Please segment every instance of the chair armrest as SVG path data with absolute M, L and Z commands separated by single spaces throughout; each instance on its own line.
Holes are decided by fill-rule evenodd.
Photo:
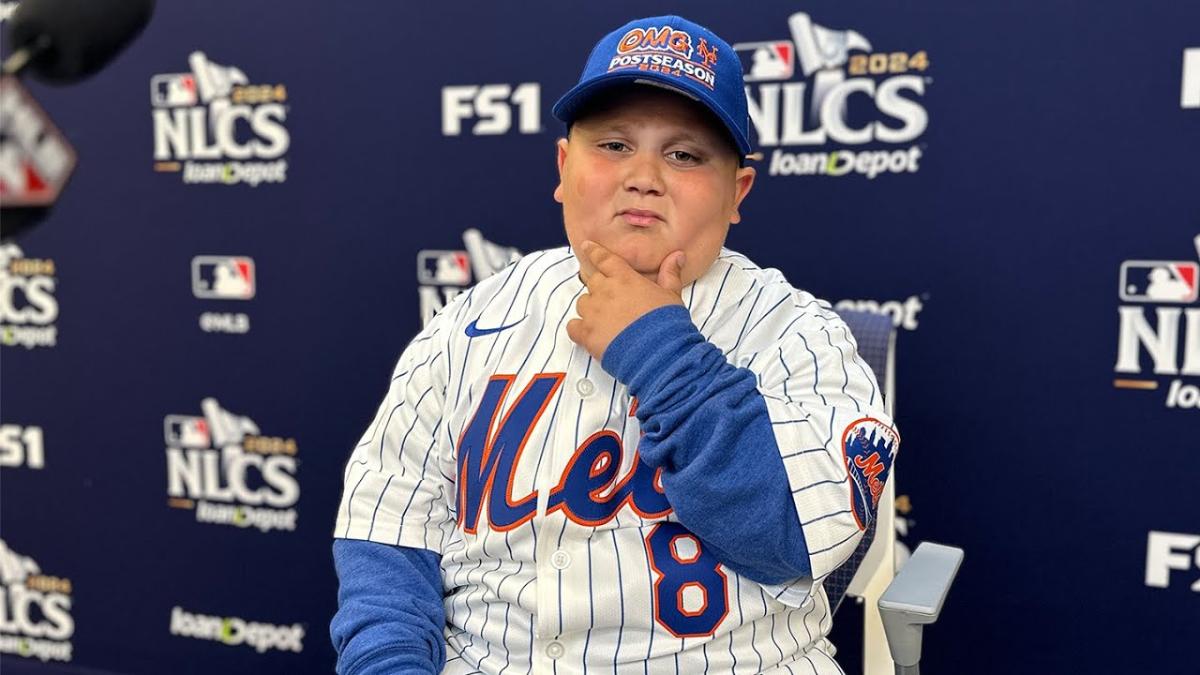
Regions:
M 911 667 L 920 662 L 922 626 L 936 621 L 964 556 L 963 549 L 925 542 L 919 546 L 888 587 L 878 602 L 882 620 L 893 660 L 898 666 Z

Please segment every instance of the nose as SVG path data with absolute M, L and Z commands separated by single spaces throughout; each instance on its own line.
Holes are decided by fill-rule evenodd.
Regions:
M 628 191 L 659 196 L 665 193 L 665 184 L 662 172 L 663 168 L 661 158 L 652 152 L 640 150 L 625 162 L 626 170 L 623 187 Z

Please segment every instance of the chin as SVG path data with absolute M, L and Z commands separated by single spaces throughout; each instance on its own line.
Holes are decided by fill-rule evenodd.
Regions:
M 659 251 L 646 246 L 642 243 L 636 242 L 629 242 L 611 249 L 619 255 L 635 270 L 643 274 L 656 273 L 665 256 Z

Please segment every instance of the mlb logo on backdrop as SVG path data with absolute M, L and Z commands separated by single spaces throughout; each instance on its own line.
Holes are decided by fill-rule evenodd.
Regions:
M 794 73 L 795 61 L 793 43 L 789 41 L 743 42 L 733 46 L 743 66 L 744 80 L 748 82 L 767 80 L 780 80 L 791 79 Z
M 211 437 L 206 419 L 201 417 L 178 415 L 167 415 L 164 422 L 164 429 L 165 441 L 168 446 L 187 448 L 207 448 L 211 446 Z
M 456 250 L 423 250 L 418 253 L 417 275 L 419 284 L 452 285 L 469 285 L 471 275 L 469 258 L 466 251 Z
M 196 88 L 195 78 L 192 74 L 178 73 L 154 75 L 151 80 L 152 105 L 159 107 L 193 106 L 199 103 Z
M 1190 303 L 1197 299 L 1197 281 L 1200 276 L 1200 265 L 1190 261 L 1154 261 L 1132 260 L 1122 263 L 1120 271 L 1121 284 L 1120 297 L 1123 301 L 1134 302 Z
M 256 291 L 255 270 L 253 258 L 241 256 L 219 256 L 203 255 L 194 257 L 192 261 L 192 286 L 195 297 L 203 299 L 247 300 L 254 297 Z

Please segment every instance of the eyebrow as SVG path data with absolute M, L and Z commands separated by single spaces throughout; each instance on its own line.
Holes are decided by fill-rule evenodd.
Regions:
M 719 143 L 720 139 L 710 137 L 708 134 L 698 135 L 689 130 L 681 130 L 666 137 L 665 144 L 680 142 L 689 142 L 704 145 L 714 145 Z M 632 135 L 635 126 L 625 122 L 602 122 L 593 126 L 592 133 L 602 135 L 609 132 L 614 132 L 626 135 Z

